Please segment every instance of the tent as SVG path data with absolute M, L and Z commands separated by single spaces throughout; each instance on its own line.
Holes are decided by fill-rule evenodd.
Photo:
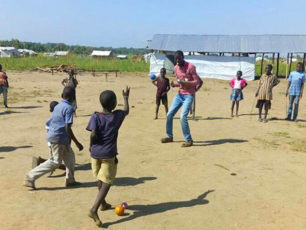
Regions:
M 185 60 L 195 65 L 198 75 L 202 78 L 215 78 L 219 79 L 228 80 L 236 76 L 236 72 L 240 69 L 243 73 L 243 77 L 247 80 L 255 80 L 255 57 L 224 56 L 209 56 L 189 55 L 185 56 Z M 157 54 L 153 54 L 150 59 L 150 72 L 158 75 L 162 67 L 166 68 L 167 73 L 173 73 L 174 63 L 171 59 L 171 55 Z

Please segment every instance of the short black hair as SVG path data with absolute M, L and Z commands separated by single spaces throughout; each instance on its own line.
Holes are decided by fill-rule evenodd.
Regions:
M 179 50 L 177 50 L 174 55 L 174 56 L 178 55 L 182 57 L 183 58 L 184 58 L 184 54 L 183 51 Z
M 109 90 L 104 90 L 106 91 L 101 92 L 100 97 L 100 102 L 103 108 L 110 110 L 113 110 L 115 105 L 116 99 L 116 95 L 113 91 Z
M 266 65 L 271 68 L 272 71 L 273 69 L 273 65 L 271 64 Z
M 51 102 L 50 103 L 50 112 L 53 112 L 55 107 L 58 103 L 57 101 L 53 101 Z
M 238 70 L 237 73 L 241 73 L 239 74 L 243 75 L 243 72 L 240 70 Z
M 305 69 L 305 67 L 303 63 L 301 62 L 299 62 L 296 64 L 302 66 L 303 72 Z
M 70 100 L 74 100 L 75 98 L 75 88 L 67 86 L 67 88 L 66 86 L 63 90 L 62 97 L 64 99 Z

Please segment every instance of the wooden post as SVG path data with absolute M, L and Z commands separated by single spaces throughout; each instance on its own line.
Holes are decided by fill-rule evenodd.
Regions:
M 261 67 L 261 72 L 260 77 L 263 73 L 263 67 L 264 57 L 264 53 L 262 53 Z
M 304 53 L 303 61 L 303 65 L 305 69 L 306 56 L 306 53 Z
M 279 65 L 280 53 L 277 53 L 277 64 L 276 75 L 278 78 L 279 74 Z
M 290 58 L 289 71 L 288 75 L 289 74 L 290 74 L 292 66 L 292 61 L 293 53 L 291 53 Z
M 289 53 L 287 54 L 286 63 L 286 71 L 285 76 L 287 79 L 288 75 L 288 69 L 289 57 Z
M 275 53 L 273 53 L 272 56 L 272 63 L 274 66 L 275 58 Z

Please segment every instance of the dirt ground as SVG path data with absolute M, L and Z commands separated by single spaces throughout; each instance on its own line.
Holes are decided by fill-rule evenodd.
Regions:
M 246 229 L 255 230 L 306 229 L 306 180 L 305 165 L 306 103 L 304 98 L 301 103 L 298 123 L 284 121 L 286 105 L 284 93 L 286 86 L 285 79 L 275 89 L 270 115 L 271 120 L 266 124 L 257 122 L 256 109 L 252 109 L 257 81 L 249 83 L 245 91 L 245 99 L 241 103 L 241 117 L 230 119 L 229 82 L 218 80 L 204 80 L 204 86 L 197 95 L 197 104 L 196 119 L 189 122 L 195 145 L 190 148 L 181 148 L 183 137 L 177 114 L 174 124 L 175 143 L 161 144 L 159 139 L 165 136 L 165 115 L 162 107 L 159 120 L 153 120 L 155 105 L 155 90 L 146 74 L 132 73 L 121 73 L 117 79 L 111 75 L 107 83 L 103 77 L 92 77 L 89 73 L 78 77 L 80 84 L 77 90 L 78 110 L 73 129 L 79 141 L 83 143 L 85 148 L 81 153 L 73 146 L 76 156 L 76 178 L 83 185 L 73 188 L 65 189 L 63 171 L 57 169 L 52 177 L 44 176 L 35 182 L 38 190 L 30 191 L 22 185 L 25 174 L 31 169 L 31 156 L 49 157 L 49 152 L 45 138 L 45 122 L 50 116 L 48 109 L 50 100 L 60 100 L 62 88 L 60 83 L 65 74 L 25 73 L 8 73 L 11 86 L 9 93 L 9 110 L 4 109 L 1 96 L 0 117 L 1 130 L 0 163 L 0 217 L 1 229 L 67 229 L 96 229 L 93 221 L 86 216 L 95 198 L 97 191 L 96 184 L 91 172 L 88 147 L 89 143 L 89 134 L 85 129 L 91 114 L 100 110 L 99 95 L 102 90 L 111 89 L 116 92 L 118 99 L 118 109 L 123 108 L 121 90 L 127 85 L 131 86 L 130 100 L 131 110 L 120 131 L 118 142 L 119 160 L 117 179 L 106 200 L 114 206 L 126 201 L 130 206 L 123 217 L 115 216 L 114 210 L 98 212 L 106 229 L 148 229 L 152 230 L 169 229 L 215 229 L 221 230 Z M 172 89 L 168 96 L 171 103 L 177 89 Z

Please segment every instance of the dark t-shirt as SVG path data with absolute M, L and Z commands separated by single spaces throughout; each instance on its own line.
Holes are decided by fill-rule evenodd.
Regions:
M 86 129 L 89 131 L 95 130 L 97 134 L 97 139 L 91 147 L 91 157 L 98 159 L 106 159 L 115 157 L 117 154 L 117 142 L 118 132 L 121 125 L 126 115 L 126 112 L 122 110 L 117 110 L 109 114 L 97 113 L 93 114 Z
M 167 92 L 167 87 L 170 87 L 169 80 L 168 78 L 164 78 L 158 77 L 156 81 L 157 81 L 157 94 L 155 95 L 160 96 L 164 93 Z

